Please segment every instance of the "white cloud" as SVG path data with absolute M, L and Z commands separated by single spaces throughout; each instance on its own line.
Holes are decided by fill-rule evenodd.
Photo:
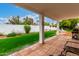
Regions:
M 2 24 L 8 22 L 8 18 L 0 18 L 0 23 Z

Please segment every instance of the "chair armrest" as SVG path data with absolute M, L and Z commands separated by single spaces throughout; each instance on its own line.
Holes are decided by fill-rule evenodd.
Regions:
M 65 47 L 66 47 L 68 43 L 72 43 L 79 44 L 79 42 L 67 41 L 64 46 Z

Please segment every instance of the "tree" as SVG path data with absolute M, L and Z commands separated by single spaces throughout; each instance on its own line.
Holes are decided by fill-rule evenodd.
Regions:
M 64 21 L 60 22 L 60 28 L 66 29 L 70 27 L 71 23 L 69 20 L 62 20 Z
M 71 19 L 63 20 L 61 21 L 59 27 L 60 25 L 61 30 L 62 28 L 66 30 L 68 29 L 69 30 L 73 30 L 77 24 L 79 20 L 78 18 L 74 18 L 76 19 Z
M 24 19 L 23 24 L 28 25 L 33 25 L 34 23 L 32 18 L 27 17 L 23 19 L 23 21 Z
M 53 24 L 52 22 L 51 26 L 53 27 L 57 27 L 57 24 Z
M 33 19 L 34 18 L 25 17 L 23 20 L 22 18 L 23 22 L 21 21 L 19 16 L 14 16 L 16 17 L 12 16 L 12 18 L 10 18 L 8 23 L 5 24 L 18 24 L 29 25 L 33 25 L 34 24 Z
M 73 29 L 74 29 L 78 22 L 78 19 L 73 19 L 71 20 L 71 24 L 70 28 Z
M 21 22 L 19 16 L 16 16 L 15 18 L 13 15 L 11 19 L 9 19 L 9 23 L 12 24 L 21 24 Z
M 45 27 L 46 26 L 47 26 L 51 25 L 47 22 L 44 22 Z

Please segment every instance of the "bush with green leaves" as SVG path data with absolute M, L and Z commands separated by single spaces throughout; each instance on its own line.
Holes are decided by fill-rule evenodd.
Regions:
M 78 22 L 79 24 L 79 18 L 73 18 L 71 19 L 66 19 L 62 20 L 59 24 L 60 29 L 63 29 L 67 31 L 72 31 L 75 27 L 77 24 Z
M 29 33 L 31 29 L 32 28 L 28 25 L 25 25 L 24 27 L 25 33 Z
M 6 36 L 8 37 L 12 37 L 16 36 L 16 33 L 14 32 L 10 33 Z

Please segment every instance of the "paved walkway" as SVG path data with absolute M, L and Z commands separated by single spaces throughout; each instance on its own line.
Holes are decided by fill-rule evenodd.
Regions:
M 45 41 L 45 45 L 44 43 L 43 45 L 38 43 L 31 46 L 27 48 L 25 48 L 10 55 L 11 56 L 47 56 L 52 55 L 56 56 L 60 54 L 63 49 L 64 45 L 66 42 L 66 41 L 70 40 L 71 37 L 70 36 L 63 33 L 60 33 L 62 34 L 55 36 L 57 37 L 52 37 Z

